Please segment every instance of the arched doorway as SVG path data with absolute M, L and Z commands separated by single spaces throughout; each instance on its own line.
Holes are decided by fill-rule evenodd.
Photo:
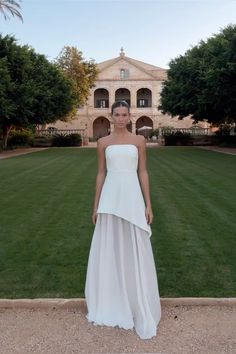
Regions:
M 145 135 L 143 136 L 148 137 L 153 130 L 153 123 L 152 119 L 147 116 L 141 116 L 136 122 L 136 134 Z
M 93 138 L 97 140 L 98 139 L 101 137 L 109 135 L 110 131 L 110 121 L 105 117 L 99 117 L 95 119 L 93 123 Z
M 115 94 L 115 98 L 116 102 L 118 100 L 125 100 L 129 105 L 130 107 L 130 91 L 128 89 L 124 88 L 118 88 L 120 89 L 116 90 Z

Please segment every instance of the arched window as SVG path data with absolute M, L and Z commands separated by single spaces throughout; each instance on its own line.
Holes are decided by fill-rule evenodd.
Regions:
M 94 107 L 102 109 L 110 107 L 109 106 L 109 94 L 108 90 L 107 90 L 103 88 L 99 88 L 94 91 Z
M 137 91 L 137 108 L 142 108 L 151 107 L 152 105 L 152 93 L 150 89 L 146 88 L 142 88 Z
M 115 98 L 116 102 L 118 100 L 125 100 L 130 106 L 130 91 L 128 89 L 124 88 L 119 88 L 121 89 L 116 90 L 115 94 Z

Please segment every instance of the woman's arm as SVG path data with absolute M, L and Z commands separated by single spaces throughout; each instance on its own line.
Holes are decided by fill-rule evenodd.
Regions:
M 98 166 L 98 170 L 96 179 L 95 196 L 94 201 L 93 216 L 92 216 L 94 225 L 96 222 L 96 213 L 98 206 L 100 196 L 102 188 L 106 175 L 106 165 L 104 151 L 104 145 L 101 140 L 101 137 L 97 142 L 97 148 Z
M 140 136 L 139 153 L 138 174 L 139 179 L 144 198 L 146 206 L 146 215 L 147 221 L 150 225 L 152 223 L 153 217 L 151 202 L 150 196 L 149 183 L 149 177 L 146 166 L 146 141 L 144 136 Z

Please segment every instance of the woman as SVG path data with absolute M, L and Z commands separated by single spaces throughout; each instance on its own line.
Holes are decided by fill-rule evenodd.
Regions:
M 85 296 L 88 310 L 87 319 L 96 325 L 117 326 L 128 330 L 135 328 L 136 333 L 143 339 L 147 339 L 156 335 L 156 329 L 161 317 L 161 310 L 157 276 L 150 238 L 152 233 L 150 225 L 153 221 L 153 217 L 149 189 L 149 179 L 146 167 L 146 145 L 144 136 L 137 136 L 129 132 L 126 127 L 130 119 L 130 112 L 129 105 L 124 101 L 116 101 L 112 106 L 111 110 L 114 127 L 114 131 L 108 136 L 99 139 L 97 144 L 98 164 L 98 171 L 96 181 L 96 188 L 92 218 L 95 227 L 90 249 L 85 286 Z

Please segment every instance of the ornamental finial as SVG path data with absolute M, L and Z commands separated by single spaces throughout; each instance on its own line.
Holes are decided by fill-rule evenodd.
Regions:
M 121 57 L 125 56 L 124 50 L 123 47 L 121 47 L 120 54 Z

